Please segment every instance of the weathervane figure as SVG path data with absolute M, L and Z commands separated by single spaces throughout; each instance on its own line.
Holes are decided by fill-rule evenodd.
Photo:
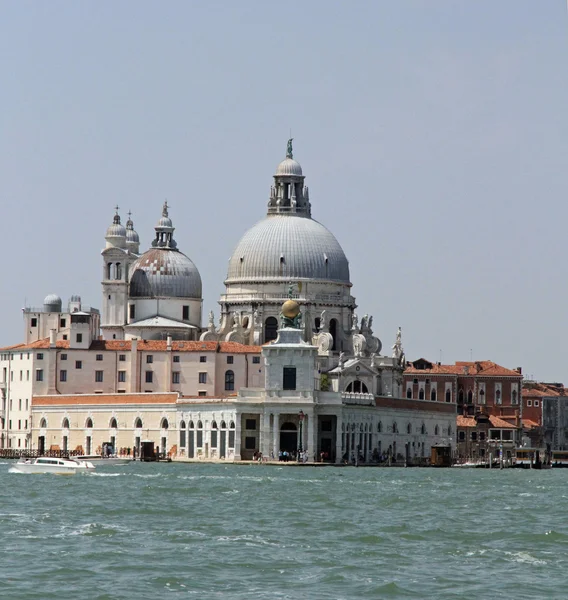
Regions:
M 290 138 L 287 143 L 287 149 L 286 158 L 288 158 L 292 159 L 293 157 L 293 152 L 292 143 L 294 138 Z

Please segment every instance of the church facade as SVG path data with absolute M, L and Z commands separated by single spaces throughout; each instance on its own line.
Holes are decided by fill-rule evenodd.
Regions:
M 290 139 L 285 158 L 278 166 L 270 190 L 266 216 L 243 235 L 231 256 L 217 323 L 212 311 L 202 327 L 202 278 L 193 261 L 178 249 L 167 203 L 163 208 L 150 249 L 140 253 L 140 240 L 130 217 L 123 227 L 118 211 L 106 233 L 102 259 L 102 312 L 73 305 L 63 314 L 60 301 L 48 297 L 40 316 L 44 335 L 26 336 L 24 344 L 0 350 L 1 445 L 14 448 L 95 448 L 111 439 L 120 447 L 133 447 L 146 437 L 176 456 L 233 459 L 251 458 L 256 451 L 272 457 L 284 449 L 306 451 L 311 461 L 320 456 L 334 462 L 354 459 L 368 461 L 384 456 L 401 460 L 428 456 L 433 444 L 455 445 L 456 398 L 406 399 L 403 375 L 406 365 L 400 329 L 388 353 L 373 330 L 373 316 L 357 316 L 347 258 L 335 236 L 312 217 L 312 207 L 302 168 L 294 158 Z

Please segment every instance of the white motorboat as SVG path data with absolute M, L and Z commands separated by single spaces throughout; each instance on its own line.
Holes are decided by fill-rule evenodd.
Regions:
M 97 466 L 101 466 L 106 465 L 110 466 L 115 465 L 123 465 L 128 463 L 133 462 L 134 458 L 126 457 L 110 456 L 106 457 L 99 455 L 80 455 L 72 457 L 73 458 L 80 461 L 87 461 Z
M 89 461 L 78 460 L 70 458 L 60 458 L 43 456 L 33 459 L 21 459 L 11 470 L 21 473 L 47 473 L 72 475 L 78 472 L 84 472 L 95 469 L 95 466 Z

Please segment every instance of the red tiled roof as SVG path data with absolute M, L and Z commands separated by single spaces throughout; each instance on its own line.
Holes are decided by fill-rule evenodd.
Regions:
M 505 368 L 491 361 L 458 361 L 453 365 L 443 365 L 429 361 L 432 365 L 432 369 L 416 369 L 411 362 L 405 371 L 405 374 L 418 374 L 422 373 L 433 374 L 452 374 L 466 376 L 506 376 L 522 378 L 522 376 L 518 371 Z
M 217 352 L 229 354 L 257 353 L 261 352 L 261 346 L 245 345 L 239 344 L 235 342 L 195 341 L 172 341 L 172 352 Z M 132 340 L 94 340 L 88 350 L 115 351 L 131 351 Z M 166 351 L 167 345 L 167 340 L 138 340 L 137 347 L 138 351 Z M 49 337 L 29 344 L 20 344 L 16 346 L 4 348 L 1 350 L 9 350 L 16 349 L 20 350 L 43 349 L 50 349 Z M 69 340 L 58 340 L 56 343 L 56 349 L 69 349 Z
M 523 427 L 527 428 L 528 429 L 538 428 L 540 427 L 539 423 L 529 419 L 521 419 Z
M 66 395 L 32 396 L 32 406 L 82 405 L 126 404 L 175 404 L 178 398 L 178 393 L 138 393 L 134 394 L 88 394 Z
M 536 397 L 538 398 L 552 396 L 560 396 L 564 395 L 565 390 L 563 386 L 552 385 L 530 381 L 523 384 L 522 392 L 522 396 L 526 398 Z
M 515 428 L 516 426 L 498 417 L 492 415 L 488 417 L 492 428 L 507 429 Z M 477 423 L 474 417 L 467 417 L 462 415 L 458 415 L 456 421 L 457 427 L 476 427 Z

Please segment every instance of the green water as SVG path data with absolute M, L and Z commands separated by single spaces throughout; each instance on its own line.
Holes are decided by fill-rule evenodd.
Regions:
M 497 470 L 280 467 L 260 465 L 135 464 L 100 468 L 95 473 L 71 476 L 9 474 L 10 462 L 0 462 L 0 599 L 153 599 L 175 597 L 193 598 L 270 599 L 465 598 L 568 599 L 568 528 L 566 516 L 568 470 L 531 471 Z

